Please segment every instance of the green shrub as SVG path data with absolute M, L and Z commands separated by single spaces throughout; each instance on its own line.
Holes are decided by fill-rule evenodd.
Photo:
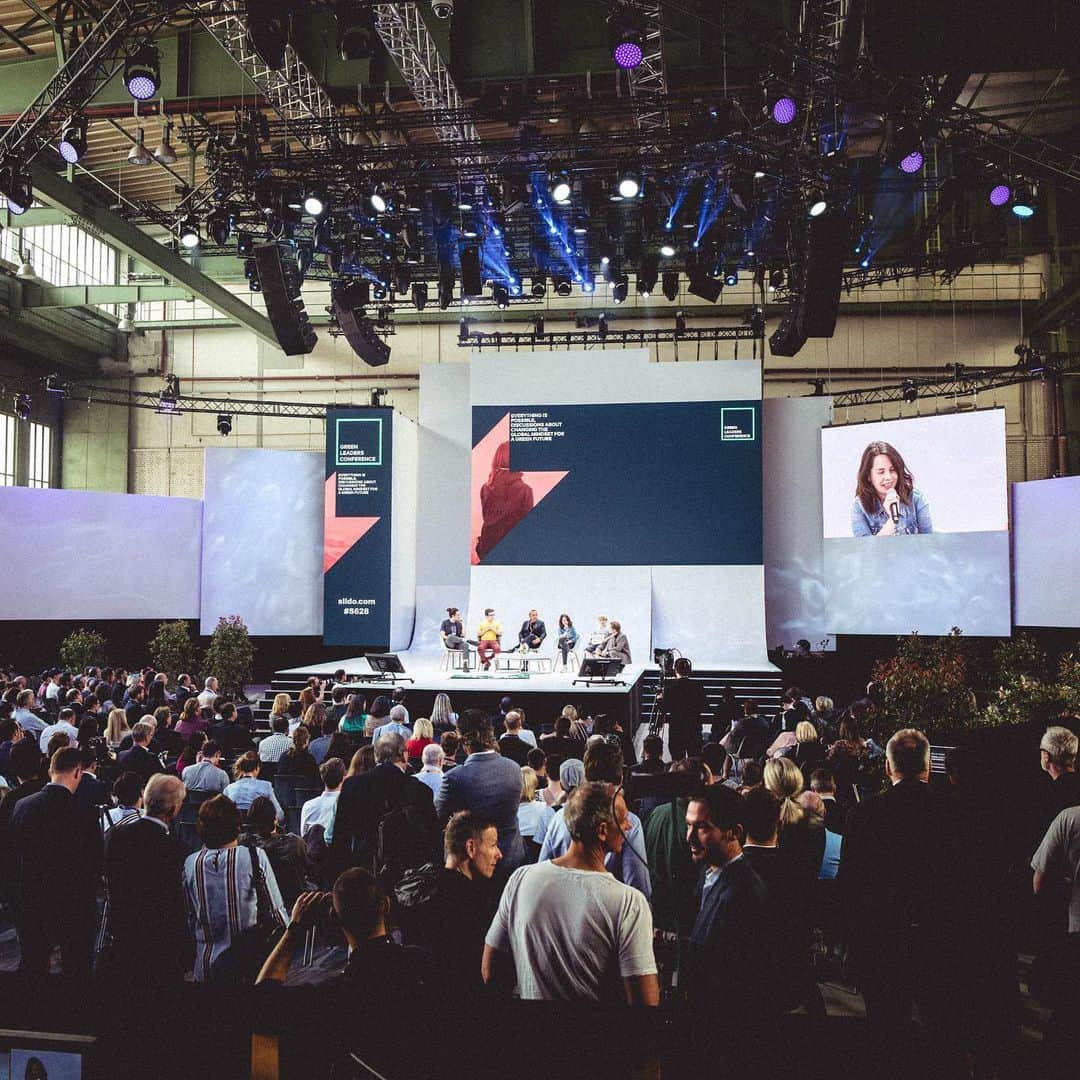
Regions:
M 210 640 L 203 664 L 205 676 L 213 676 L 218 679 L 220 692 L 227 695 L 240 694 L 251 676 L 255 653 L 247 627 L 239 615 L 220 617 Z
M 68 671 L 79 672 L 90 666 L 104 666 L 107 662 L 107 652 L 108 644 L 106 638 L 98 631 L 81 628 L 66 636 L 59 647 L 60 664 Z
M 151 660 L 156 670 L 167 673 L 170 683 L 174 685 L 179 675 L 185 673 L 194 675 L 197 667 L 197 656 L 195 646 L 191 638 L 188 623 L 184 620 L 160 623 L 155 635 L 148 645 Z

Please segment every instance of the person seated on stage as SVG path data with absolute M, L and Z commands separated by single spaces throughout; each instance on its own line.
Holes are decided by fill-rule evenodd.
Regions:
M 609 632 L 607 636 L 600 645 L 597 651 L 597 656 L 619 659 L 626 665 L 631 664 L 631 659 L 627 636 L 622 631 L 621 624 L 616 620 L 611 620 Z
M 604 615 L 597 616 L 597 626 L 590 635 L 584 651 L 590 655 L 596 653 L 609 634 L 608 618 Z
M 518 634 L 519 648 L 522 652 L 538 650 L 546 638 L 546 627 L 543 621 L 539 619 L 537 611 L 534 609 L 529 611 L 527 620 L 523 622 Z
M 464 637 L 464 627 L 459 608 L 454 607 L 447 607 L 447 619 L 442 621 L 440 629 L 440 637 L 444 646 L 447 650 L 468 652 L 468 643 Z
M 480 624 L 477 631 L 477 638 L 478 642 L 477 651 L 483 670 L 489 671 L 493 657 L 501 651 L 502 626 L 495 618 L 495 610 L 487 607 L 484 612 L 485 618 Z
M 557 647 L 561 657 L 563 670 L 567 669 L 569 652 L 575 649 L 579 639 L 579 635 L 568 614 L 563 613 L 559 616 L 558 625 Z

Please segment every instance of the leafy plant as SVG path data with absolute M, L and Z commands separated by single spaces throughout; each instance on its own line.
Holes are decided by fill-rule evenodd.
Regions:
M 151 660 L 157 670 L 168 673 L 170 683 L 174 683 L 180 674 L 196 672 L 197 658 L 195 646 L 191 638 L 188 624 L 184 619 L 171 622 L 162 622 L 148 645 Z
M 239 615 L 219 618 L 204 659 L 204 669 L 206 676 L 212 675 L 218 679 L 220 691 L 224 694 L 242 694 L 245 682 L 251 678 L 255 652 L 247 627 Z
M 101 666 L 107 663 L 106 657 L 108 645 L 106 638 L 98 631 L 80 628 L 67 636 L 60 644 L 59 653 L 62 666 L 69 671 L 80 672 L 90 666 Z

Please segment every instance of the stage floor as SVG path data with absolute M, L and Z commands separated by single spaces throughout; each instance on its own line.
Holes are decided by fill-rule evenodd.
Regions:
M 581 682 L 574 686 L 575 672 L 485 672 L 474 670 L 467 673 L 451 670 L 443 671 L 441 658 L 417 656 L 401 653 L 400 658 L 405 669 L 405 678 L 414 682 L 401 681 L 401 685 L 434 692 L 521 694 L 570 692 L 580 693 L 622 695 L 629 694 L 646 669 L 641 665 L 631 665 L 623 669 L 618 677 L 625 685 Z M 275 676 L 280 679 L 306 678 L 314 675 L 321 678 L 331 676 L 341 668 L 345 668 L 348 686 L 365 687 L 390 685 L 389 680 L 373 679 L 366 658 L 359 657 L 278 670 Z

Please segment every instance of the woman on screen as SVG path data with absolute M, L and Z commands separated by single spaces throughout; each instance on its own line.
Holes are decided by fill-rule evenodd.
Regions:
M 476 556 L 481 561 L 533 508 L 533 491 L 524 480 L 521 472 L 510 471 L 510 442 L 500 443 L 495 452 L 488 479 L 481 489 L 482 528 L 475 545 Z
M 855 497 L 851 513 L 852 535 L 856 537 L 925 533 L 933 532 L 928 500 L 914 485 L 914 479 L 897 450 L 888 442 L 876 441 L 870 443 L 863 452 L 858 471 Z

